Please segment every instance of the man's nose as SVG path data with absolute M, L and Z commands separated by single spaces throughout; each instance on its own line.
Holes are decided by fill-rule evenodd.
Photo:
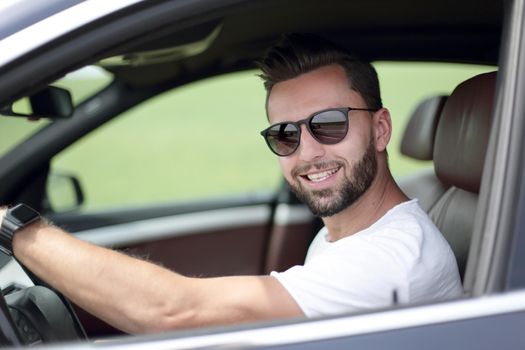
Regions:
M 300 159 L 307 162 L 323 157 L 325 153 L 324 145 L 318 142 L 310 133 L 305 125 L 301 125 L 301 136 L 299 148 L 298 150 Z

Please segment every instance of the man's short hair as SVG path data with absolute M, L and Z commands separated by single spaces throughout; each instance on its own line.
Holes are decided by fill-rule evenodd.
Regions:
M 280 41 L 267 52 L 265 57 L 257 63 L 262 72 L 260 76 L 264 81 L 264 85 L 267 93 L 266 100 L 266 109 L 268 105 L 268 99 L 274 84 L 295 78 L 302 74 L 307 73 L 322 67 L 337 64 L 344 68 L 349 83 L 349 87 L 361 94 L 368 108 L 377 109 L 382 107 L 379 84 L 377 74 L 373 66 L 369 63 L 361 61 L 342 48 L 327 40 L 311 34 L 289 34 L 282 37 Z

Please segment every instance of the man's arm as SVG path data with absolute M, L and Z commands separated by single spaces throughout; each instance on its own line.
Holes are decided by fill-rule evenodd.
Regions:
M 304 316 L 303 312 L 284 288 L 275 278 L 268 276 L 248 276 L 213 278 L 188 278 L 151 263 L 82 241 L 41 220 L 17 232 L 13 240 L 13 251 L 18 260 L 39 277 L 61 292 L 73 302 L 114 326 L 129 333 L 141 333 L 202 326 L 239 323 L 260 320 Z M 4 210 L 0 210 L 0 218 L 4 217 Z

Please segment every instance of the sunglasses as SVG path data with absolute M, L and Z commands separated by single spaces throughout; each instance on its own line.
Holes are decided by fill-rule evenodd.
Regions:
M 301 130 L 300 125 L 304 124 L 309 132 L 315 140 L 322 144 L 336 144 L 344 139 L 348 130 L 348 113 L 351 111 L 368 111 L 375 112 L 379 109 L 372 109 L 346 107 L 342 108 L 335 108 L 323 110 L 315 113 L 304 119 L 294 122 L 284 122 L 275 124 L 262 131 L 261 133 L 271 151 L 279 156 L 288 156 L 295 152 L 300 144 Z

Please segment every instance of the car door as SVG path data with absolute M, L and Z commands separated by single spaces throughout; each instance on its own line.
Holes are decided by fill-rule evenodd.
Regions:
M 259 273 L 268 269 L 269 256 L 275 246 L 282 247 L 274 238 L 277 226 L 292 227 L 298 231 L 311 220 L 302 207 L 297 206 L 287 190 L 281 191 L 276 164 L 260 167 L 277 177 L 266 186 L 259 186 L 215 192 L 205 192 L 198 196 L 177 197 L 171 190 L 184 191 L 189 180 L 180 180 L 183 173 L 191 179 L 196 173 L 207 175 L 200 183 L 209 179 L 226 181 L 217 166 L 210 166 L 204 171 L 185 165 L 170 174 L 163 173 L 166 166 L 183 164 L 178 160 L 184 156 L 202 161 L 203 157 L 193 152 L 193 148 L 200 143 L 201 134 L 191 134 L 190 145 L 177 144 L 164 147 L 159 134 L 177 132 L 185 127 L 190 114 L 159 112 L 153 106 L 153 112 L 147 112 L 135 128 L 135 134 L 126 131 L 128 121 L 136 117 L 127 113 L 144 107 L 159 94 L 169 90 L 174 86 L 143 87 L 129 85 L 129 81 L 118 79 L 84 102 L 79 103 L 74 119 L 50 125 L 19 146 L 18 151 L 2 159 L 0 169 L 0 197 L 5 203 L 26 200 L 43 210 L 53 221 L 85 239 L 151 259 L 186 274 L 205 276 L 219 274 Z M 227 135 L 229 140 L 240 136 L 237 128 L 229 129 L 231 123 L 225 123 L 226 129 L 211 125 L 203 116 L 215 116 L 218 109 L 228 110 L 241 102 L 240 94 L 219 86 L 214 92 L 227 92 L 222 99 L 226 106 L 218 107 L 217 103 L 209 103 L 211 110 L 202 113 L 202 107 L 210 102 L 204 98 L 212 94 L 203 94 L 193 103 L 192 110 L 198 111 L 197 118 L 220 135 Z M 159 163 L 161 167 L 135 159 L 133 166 L 125 171 L 116 162 L 127 156 L 138 155 L 146 144 L 158 144 L 157 148 L 144 153 L 146 159 L 157 156 L 158 150 L 167 151 Z M 267 162 L 258 157 L 252 159 L 228 153 L 236 162 L 225 167 L 224 174 L 230 177 L 244 171 L 234 167 L 257 169 Z M 160 183 L 156 199 L 148 193 L 145 197 L 114 201 L 107 200 L 113 192 L 121 192 L 125 195 L 136 194 L 140 189 L 156 187 Z M 205 151 L 224 164 L 222 147 L 227 139 L 214 143 L 207 139 Z M 102 176 L 95 189 L 103 188 L 101 201 L 96 201 L 97 195 L 91 191 L 90 179 L 82 176 L 95 168 L 93 176 Z M 249 117 L 250 123 L 256 119 L 264 121 L 263 100 L 257 99 L 257 118 Z M 172 117 L 177 126 L 148 130 L 150 126 L 167 125 L 157 121 L 159 116 L 166 122 Z M 63 55 L 65 49 L 52 54 L 70 59 L 72 65 L 78 65 L 77 57 Z M 61 181 L 66 187 L 66 196 L 56 195 Z M 223 181 L 209 187 L 213 190 L 226 188 Z M 175 159 L 169 157 L 181 149 L 187 151 Z M 16 67 L 11 75 L 5 74 L 7 83 L 18 72 Z M 106 146 L 96 149 L 103 142 L 97 137 L 106 138 Z M 181 104 L 169 100 L 168 106 L 177 107 Z M 82 197 L 86 197 L 82 206 L 76 207 Z M 189 190 L 198 192 L 202 189 L 197 186 Z M 135 175 L 135 182 L 124 182 Z M 48 79 L 47 73 L 35 72 Z M 159 182 L 170 178 L 169 184 Z M 68 201 L 74 205 L 59 205 Z M 104 37 L 112 38 L 106 30 Z M 76 42 L 80 52 L 84 48 Z M 225 97 L 237 96 L 233 101 Z M 122 141 L 132 135 L 131 141 Z M 95 150 L 84 149 L 94 145 Z M 256 131 L 253 140 L 259 137 Z M 242 143 L 241 148 L 250 148 Z M 196 80 L 201 77 L 187 77 Z M 32 163 L 39 165 L 31 168 Z

